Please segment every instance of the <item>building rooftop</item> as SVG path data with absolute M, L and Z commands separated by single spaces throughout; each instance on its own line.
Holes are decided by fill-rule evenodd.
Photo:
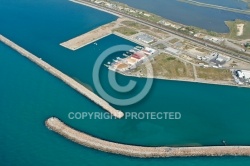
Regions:
M 153 42 L 154 40 L 154 38 L 146 34 L 141 34 L 137 36 L 136 39 L 137 39 L 144 42 L 148 44 L 149 43 Z

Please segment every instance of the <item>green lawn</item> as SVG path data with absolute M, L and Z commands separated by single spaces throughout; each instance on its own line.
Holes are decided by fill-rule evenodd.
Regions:
M 137 23 L 133 21 L 123 21 L 122 24 L 124 24 L 124 25 L 138 29 L 149 29 L 149 27 L 145 25 L 138 23 Z
M 208 80 L 221 81 L 225 81 L 232 80 L 232 75 L 230 71 L 231 70 L 224 69 L 208 68 L 196 67 L 197 73 L 198 78 L 200 78 Z
M 225 22 L 228 27 L 229 27 L 230 31 L 230 33 L 225 36 L 233 39 L 250 39 L 250 22 L 248 21 L 238 20 L 238 19 L 234 21 L 227 21 Z M 241 36 L 237 36 L 237 32 L 238 32 L 237 28 L 237 24 L 244 24 L 244 28 L 243 35 Z
M 124 27 L 120 27 L 112 30 L 115 31 L 124 35 L 129 36 L 139 33 L 135 30 L 127 27 L 122 26 Z

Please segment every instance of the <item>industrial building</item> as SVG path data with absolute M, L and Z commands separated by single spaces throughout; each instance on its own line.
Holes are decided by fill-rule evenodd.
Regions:
M 246 70 L 240 70 L 236 71 L 236 73 L 239 78 L 249 80 L 250 78 L 250 71 Z
M 209 58 L 209 63 L 213 63 L 217 65 L 223 65 L 229 61 L 231 60 L 231 58 L 227 56 L 219 54 L 220 53 L 213 53 L 209 56 L 208 60 Z
M 147 34 L 141 34 L 137 36 L 136 39 L 143 42 L 147 44 L 151 43 L 155 41 L 154 38 Z
M 156 51 L 157 50 L 147 47 L 146 47 L 141 51 L 148 56 L 149 56 L 153 55 Z

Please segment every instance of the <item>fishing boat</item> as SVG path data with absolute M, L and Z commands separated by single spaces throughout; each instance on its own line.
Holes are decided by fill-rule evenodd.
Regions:
M 134 49 L 135 51 L 139 51 L 141 50 L 135 47 Z
M 105 64 L 103 65 L 109 68 L 111 66 L 109 65 Z
M 138 46 L 134 47 L 140 50 L 144 47 Z
M 132 49 L 131 48 L 130 52 L 135 53 L 136 51 Z

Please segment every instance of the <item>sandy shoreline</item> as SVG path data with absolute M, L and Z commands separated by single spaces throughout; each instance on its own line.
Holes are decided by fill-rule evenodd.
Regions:
M 244 31 L 244 24 L 237 24 L 237 28 L 238 32 L 237 31 L 237 36 L 242 36 Z

